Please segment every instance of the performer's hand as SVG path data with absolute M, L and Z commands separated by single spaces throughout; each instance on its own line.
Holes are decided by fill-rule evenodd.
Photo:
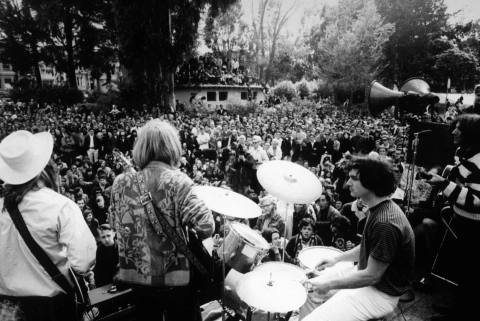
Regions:
M 335 258 L 322 258 L 316 265 L 316 269 L 320 271 L 325 269 L 326 267 L 330 267 L 335 265 L 337 263 L 337 259 Z
M 327 284 L 328 283 L 323 280 L 322 281 L 322 277 L 317 277 L 310 279 L 306 282 L 310 283 L 311 287 L 312 287 L 313 291 L 320 295 L 323 295 L 327 293 L 331 290 L 328 286 Z
M 445 181 L 445 180 L 446 179 L 441 176 L 430 172 L 428 173 L 433 176 L 432 177 L 430 180 L 426 180 L 426 182 L 430 184 L 435 186 Z

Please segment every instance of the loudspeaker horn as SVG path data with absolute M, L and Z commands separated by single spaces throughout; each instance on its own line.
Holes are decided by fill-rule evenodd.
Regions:
M 367 97 L 365 101 L 366 105 L 369 109 L 372 116 L 376 116 L 384 110 L 390 107 L 394 106 L 397 99 L 405 96 L 404 92 L 396 91 L 392 90 L 385 87 L 376 81 L 373 81 L 367 88 L 365 97 Z
M 421 105 L 425 105 L 435 104 L 440 101 L 440 97 L 432 93 L 429 86 L 426 81 L 421 78 L 415 77 L 407 80 L 400 86 L 400 91 L 407 95 L 410 92 L 414 92 L 418 94 L 418 101 Z

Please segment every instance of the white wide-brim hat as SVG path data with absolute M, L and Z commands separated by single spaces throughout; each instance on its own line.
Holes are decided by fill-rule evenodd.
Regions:
M 48 132 L 33 134 L 24 130 L 19 130 L 6 137 L 0 144 L 0 179 L 8 184 L 15 185 L 19 185 L 25 183 L 39 175 L 48 163 L 53 150 L 53 136 Z

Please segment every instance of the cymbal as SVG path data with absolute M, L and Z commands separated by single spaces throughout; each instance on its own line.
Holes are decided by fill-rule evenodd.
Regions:
M 233 191 L 222 188 L 209 186 L 195 186 L 193 191 L 198 197 L 200 199 L 204 201 L 206 206 L 213 211 L 217 212 L 224 215 L 236 218 L 254 218 L 260 216 L 262 212 L 261 208 L 256 203 L 244 196 Z
M 240 298 L 246 303 L 254 308 L 269 312 L 286 313 L 300 308 L 305 302 L 307 298 L 306 290 L 303 285 L 296 281 L 282 279 L 284 273 L 266 273 L 253 270 L 255 271 L 243 275 L 236 283 L 236 291 Z
M 260 183 L 269 193 L 284 201 L 299 204 L 307 204 L 316 200 L 322 195 L 322 186 L 320 180 L 311 172 L 307 169 L 297 164 L 291 162 L 275 160 L 264 163 L 257 169 L 257 176 Z
M 283 280 L 294 281 L 299 283 L 303 282 L 307 280 L 307 276 L 302 268 L 295 265 L 289 263 L 279 262 L 267 262 L 259 264 L 255 267 L 253 271 L 255 272 L 268 273 L 266 274 L 272 273 L 272 275 Z

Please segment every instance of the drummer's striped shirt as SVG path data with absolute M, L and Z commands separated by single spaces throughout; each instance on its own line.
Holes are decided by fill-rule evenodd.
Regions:
M 390 295 L 399 296 L 406 292 L 409 288 L 413 279 L 415 250 L 414 247 L 414 238 L 413 231 L 406 217 L 400 208 L 391 200 L 387 200 L 371 208 L 365 225 L 361 242 L 358 270 L 363 270 L 367 268 L 368 260 L 370 256 L 389 265 L 381 279 L 375 286 L 379 290 Z

